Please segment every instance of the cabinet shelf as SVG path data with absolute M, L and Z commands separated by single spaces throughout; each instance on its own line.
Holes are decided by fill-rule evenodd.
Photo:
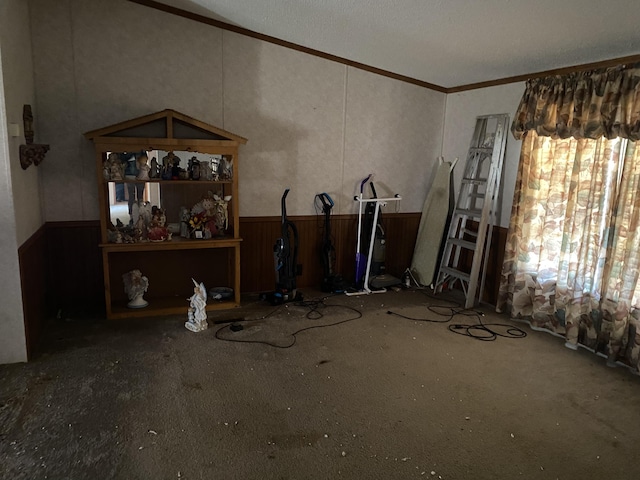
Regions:
M 237 247 L 243 239 L 230 237 L 211 239 L 187 239 L 180 237 L 176 237 L 169 241 L 155 242 L 149 242 L 125 243 L 121 244 L 115 243 L 102 243 L 99 245 L 105 252 L 149 251 L 156 250 L 183 250 Z
M 183 315 L 186 321 L 187 318 L 186 313 L 189 305 L 188 298 L 168 297 L 159 298 L 145 297 L 149 303 L 149 306 L 139 309 L 132 309 L 127 307 L 125 301 L 114 301 L 111 310 L 110 319 L 119 319 L 149 317 L 171 315 Z M 239 302 L 232 300 L 219 301 L 209 302 L 206 308 L 207 312 L 236 308 L 240 306 Z
M 204 283 L 206 288 L 225 287 L 233 289 L 233 297 L 225 301 L 208 300 L 207 311 L 233 308 L 240 305 L 240 252 L 238 182 L 238 148 L 248 140 L 242 137 L 170 109 L 161 111 L 85 133 L 85 137 L 94 143 L 101 229 L 100 247 L 103 261 L 106 312 L 109 319 L 169 315 L 184 315 L 185 319 L 189 303 L 187 299 L 193 294 L 193 280 Z M 166 212 L 166 224 L 180 224 L 183 208 L 190 208 L 210 191 L 227 201 L 225 209 L 225 236 L 208 239 L 186 239 L 174 234 L 171 240 L 162 242 L 112 243 L 108 242 L 112 221 L 112 207 L 115 220 L 131 221 L 133 204 L 128 200 L 137 197 L 161 208 Z M 153 153 L 157 156 L 166 155 L 181 162 L 187 156 L 206 162 L 209 155 L 217 156 L 218 165 L 222 170 L 208 171 L 207 178 L 224 178 L 224 180 L 166 180 L 159 178 L 140 180 L 131 177 L 120 180 L 107 180 L 105 176 L 119 178 L 129 171 L 117 162 Z M 150 303 L 142 309 L 127 309 L 128 298 L 124 288 L 123 276 L 136 268 L 149 279 L 149 286 L 144 298 Z M 117 184 L 126 184 L 125 193 L 116 191 Z M 186 165 L 175 162 L 173 165 L 184 169 Z M 152 184 L 142 189 L 138 184 Z M 187 164 L 190 170 L 196 162 Z
M 234 180 L 220 180 L 216 181 L 212 180 L 165 180 L 153 178 L 152 179 L 142 180 L 134 179 L 112 180 L 106 180 L 102 181 L 106 184 L 111 183 L 132 183 L 136 184 L 145 183 L 152 183 L 164 185 L 204 185 L 208 184 L 219 185 L 232 185 Z

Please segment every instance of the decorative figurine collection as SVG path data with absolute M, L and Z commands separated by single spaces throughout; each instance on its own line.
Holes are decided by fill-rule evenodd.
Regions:
M 185 328 L 194 332 L 199 332 L 208 329 L 206 308 L 207 294 L 207 290 L 202 282 L 198 284 L 193 278 L 194 288 L 194 294 L 189 298 L 190 304 L 188 311 L 188 320 L 185 324 Z
M 128 203 L 129 221 L 127 225 L 118 219 L 116 225 L 110 224 L 108 231 L 108 238 L 110 243 L 126 243 L 170 241 L 173 233 L 180 233 L 182 238 L 207 239 L 224 236 L 228 226 L 228 202 L 233 198 L 221 192 L 215 193 L 210 191 L 190 209 L 183 206 L 179 212 L 179 223 L 171 224 L 171 231 L 168 224 L 164 210 L 143 200 L 146 182 L 160 180 L 227 181 L 233 179 L 233 162 L 225 155 L 216 155 L 205 161 L 193 155 L 188 161 L 187 170 L 180 167 L 181 159 L 171 151 L 162 158 L 161 166 L 155 156 L 150 161 L 146 151 L 136 152 L 110 152 L 103 164 L 103 175 L 106 181 L 124 182 L 128 193 Z
M 172 234 L 166 224 L 166 215 L 164 209 L 155 206 L 151 206 L 150 202 L 140 201 L 133 205 L 131 220 L 129 224 L 125 225 L 118 218 L 117 225 L 110 224 L 107 234 L 109 242 L 116 243 L 161 242 L 171 240 Z
M 109 154 L 103 165 L 103 175 L 106 181 L 121 181 L 125 179 L 125 171 L 127 163 L 135 158 L 137 174 L 134 179 L 143 181 L 158 180 L 183 180 L 206 181 L 227 181 L 233 179 L 233 161 L 224 156 L 212 156 L 207 162 L 193 156 L 188 160 L 186 169 L 181 167 L 181 159 L 172 152 L 168 152 L 162 159 L 162 164 L 154 157 L 149 161 L 146 151 L 135 154 L 126 152 L 120 153 L 113 152 Z
M 187 227 L 187 233 L 190 238 L 203 239 L 209 239 L 218 236 L 223 236 L 228 226 L 228 203 L 231 199 L 231 196 L 222 197 L 209 191 L 202 199 L 191 208 L 189 215 L 186 221 Z M 186 216 L 184 210 L 181 210 L 181 217 L 183 221 Z

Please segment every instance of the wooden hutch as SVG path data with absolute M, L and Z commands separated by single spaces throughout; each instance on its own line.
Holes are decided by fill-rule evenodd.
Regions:
M 225 287 L 233 289 L 232 297 L 220 300 L 208 299 L 207 311 L 240 306 L 240 250 L 238 184 L 238 145 L 246 143 L 247 139 L 172 110 L 169 109 L 88 132 L 84 136 L 95 144 L 101 230 L 101 249 L 103 262 L 106 310 L 109 319 L 186 313 L 194 286 L 191 278 L 204 283 L 208 290 L 214 287 Z M 151 178 L 144 181 L 130 177 L 115 181 L 104 172 L 110 154 L 125 155 L 146 153 L 150 161 L 157 154 L 156 162 L 161 164 L 163 158 L 173 153 L 180 161 L 183 172 L 189 159 L 203 159 L 215 168 L 222 162 L 233 172 L 224 176 L 210 175 L 208 179 L 189 179 L 182 175 L 176 179 Z M 133 187 L 132 183 L 139 187 L 144 186 L 144 201 L 165 209 L 167 224 L 174 232 L 170 240 L 117 243 L 113 240 L 114 224 L 127 225 L 131 220 L 127 201 L 114 195 L 116 188 Z M 175 231 L 182 226 L 181 209 L 183 214 L 205 196 L 212 193 L 219 198 L 226 198 L 228 221 L 226 229 L 209 238 L 186 238 Z M 148 307 L 137 309 L 127 308 L 128 297 L 124 290 L 122 275 L 134 269 L 138 269 L 149 279 L 149 288 L 144 297 L 149 303 Z

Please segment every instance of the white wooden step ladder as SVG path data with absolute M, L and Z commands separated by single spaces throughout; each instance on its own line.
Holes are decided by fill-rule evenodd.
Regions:
M 504 159 L 509 118 L 507 114 L 478 116 L 455 209 L 451 221 L 439 269 L 434 286 L 435 292 L 441 292 L 444 287 L 452 288 L 459 281 L 465 294 L 465 308 L 471 308 L 481 301 L 484 288 L 485 274 L 490 248 L 493 229 L 496 222 L 499 203 L 502 170 Z M 470 271 L 463 266 L 468 264 L 469 255 L 473 256 Z

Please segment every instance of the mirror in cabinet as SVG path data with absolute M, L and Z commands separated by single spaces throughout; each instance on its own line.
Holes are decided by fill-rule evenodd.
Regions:
M 233 210 L 230 205 L 233 200 L 234 168 L 232 155 L 212 154 L 189 151 L 155 150 L 142 150 L 133 152 L 104 152 L 103 157 L 103 174 L 105 181 L 109 223 L 107 240 L 111 243 L 126 243 L 176 241 L 209 239 L 214 240 L 234 237 L 234 222 L 229 220 Z

